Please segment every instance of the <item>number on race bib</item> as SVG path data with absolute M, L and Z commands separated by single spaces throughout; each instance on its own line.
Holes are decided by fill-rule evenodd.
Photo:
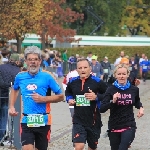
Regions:
M 27 116 L 27 126 L 30 127 L 36 127 L 45 126 L 44 120 L 44 116 L 40 114 L 31 114 Z
M 108 69 L 104 69 L 104 71 L 103 69 L 104 73 L 108 73 Z
M 147 69 L 148 67 L 147 66 L 143 66 L 143 69 Z
M 90 106 L 90 101 L 86 99 L 84 95 L 76 95 L 76 106 Z
M 44 120 L 43 116 L 40 116 L 40 122 L 44 122 Z

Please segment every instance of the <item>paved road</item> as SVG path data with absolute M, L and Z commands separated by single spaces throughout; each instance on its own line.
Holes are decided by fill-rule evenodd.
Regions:
M 49 150 L 73 150 L 73 148 L 71 140 L 71 127 L 72 129 L 70 113 L 68 107 L 67 103 L 63 102 L 59 102 L 59 103 L 51 105 L 52 111 L 53 121 L 52 126 L 51 143 L 49 143 Z M 150 120 L 150 102 L 149 104 L 150 98 L 150 81 L 147 81 L 147 84 L 145 85 L 144 86 L 142 82 L 140 86 L 139 85 L 140 91 L 141 100 L 144 106 L 145 110 L 145 114 L 142 118 L 138 119 L 136 118 L 137 126 L 138 128 L 136 134 L 136 136 L 131 148 L 128 150 L 150 150 L 150 136 L 149 132 L 150 124 L 149 118 Z M 103 124 L 101 137 L 99 141 L 98 148 L 98 150 L 110 150 L 109 142 L 108 138 L 104 138 L 103 136 L 105 132 L 107 129 L 107 124 L 109 113 L 109 112 L 104 113 L 106 114 L 102 114 L 102 118 Z M 135 118 L 137 113 L 137 112 L 136 108 L 135 111 Z M 4 149 L 4 147 L 2 148 L 1 146 L 0 150 Z M 5 148 L 5 150 L 7 149 L 9 148 Z

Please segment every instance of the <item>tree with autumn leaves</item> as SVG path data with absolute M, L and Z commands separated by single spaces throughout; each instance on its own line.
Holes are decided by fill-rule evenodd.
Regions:
M 43 13 L 42 17 L 40 21 L 40 27 L 38 31 L 37 29 L 37 33 L 39 36 L 40 34 L 42 38 L 41 41 L 49 42 L 49 37 L 51 42 L 52 38 L 56 38 L 58 41 L 63 42 L 70 42 L 75 39 L 71 38 L 76 34 L 76 31 L 72 29 L 69 29 L 69 24 L 76 21 L 76 20 L 81 19 L 79 20 L 83 19 L 83 15 L 71 10 L 70 8 L 66 7 L 65 2 L 64 0 L 60 1 L 60 0 L 57 2 L 58 3 L 49 1 L 45 3 L 44 7 L 44 11 L 41 13 Z M 47 15 L 48 11 L 51 14 Z M 61 8 L 64 7 L 64 9 Z M 61 5 L 64 4 L 63 6 Z
M 65 5 L 65 0 L 34 0 L 16 0 L 15 2 L 11 4 L 8 8 L 5 8 L 5 11 L 0 12 L 0 33 L 5 37 L 7 37 L 7 39 L 16 39 L 17 41 L 18 52 L 22 51 L 21 50 L 21 43 L 27 33 L 34 33 L 40 35 L 42 43 L 43 49 L 46 42 L 48 42 L 52 39 L 54 38 L 62 42 L 67 41 L 71 42 L 72 38 L 75 35 L 76 31 L 68 28 L 68 24 L 75 21 L 79 19 L 83 19 L 83 15 L 73 11 Z M 8 0 L 3 0 L 6 1 Z
M 127 6 L 125 8 L 122 14 L 121 25 L 122 29 L 124 29 L 120 32 L 125 35 L 127 34 L 136 35 L 143 35 L 150 36 L 150 1 L 148 0 L 129 0 L 129 2 Z
M 104 33 L 108 33 L 109 36 L 116 36 L 117 34 L 126 36 L 127 34 L 136 35 L 150 35 L 150 0 L 93 0 L 95 1 L 87 0 L 65 0 L 47 0 L 2 0 L 0 4 L 0 34 L 3 38 L 12 39 L 17 39 L 18 47 L 21 47 L 21 41 L 23 40 L 26 33 L 33 33 L 37 34 L 41 36 L 42 46 L 44 50 L 45 43 L 50 43 L 53 38 L 55 38 L 61 42 L 65 41 L 70 42 L 75 39 L 71 38 L 77 31 L 78 34 L 89 35 L 92 31 L 99 23 L 91 14 L 86 11 L 87 6 L 92 6 L 93 10 L 104 22 L 100 29 L 96 31 L 96 35 L 104 35 Z M 84 20 L 82 15 L 76 12 L 84 13 Z M 72 9 L 76 11 L 72 11 Z

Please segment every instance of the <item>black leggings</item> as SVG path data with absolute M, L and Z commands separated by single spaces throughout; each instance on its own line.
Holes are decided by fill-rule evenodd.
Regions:
M 143 81 L 145 82 L 147 79 L 148 72 L 142 72 Z
M 103 79 L 104 82 L 107 82 L 108 80 L 108 74 L 104 74 Z
M 133 141 L 135 136 L 135 128 L 130 128 L 132 129 L 129 129 L 123 132 L 109 132 L 109 134 L 108 134 L 110 142 L 111 150 L 128 150 L 128 148 Z

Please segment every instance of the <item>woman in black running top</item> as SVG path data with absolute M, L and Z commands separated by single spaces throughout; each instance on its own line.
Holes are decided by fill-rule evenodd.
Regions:
M 140 110 L 139 111 L 137 115 L 138 119 L 144 115 L 144 110 L 141 102 L 140 101 L 139 92 L 139 88 L 135 86 L 134 86 L 128 81 L 128 77 L 130 72 L 128 69 L 128 66 L 124 65 L 125 64 L 120 64 L 115 68 L 114 72 L 114 76 L 116 80 L 113 85 L 112 85 L 108 88 L 102 101 L 100 110 L 102 114 L 103 113 L 110 109 L 110 114 L 108 124 L 108 134 L 110 142 L 111 150 L 128 150 L 128 148 L 133 141 L 135 136 L 136 126 L 136 124 L 133 111 L 133 106 Z

